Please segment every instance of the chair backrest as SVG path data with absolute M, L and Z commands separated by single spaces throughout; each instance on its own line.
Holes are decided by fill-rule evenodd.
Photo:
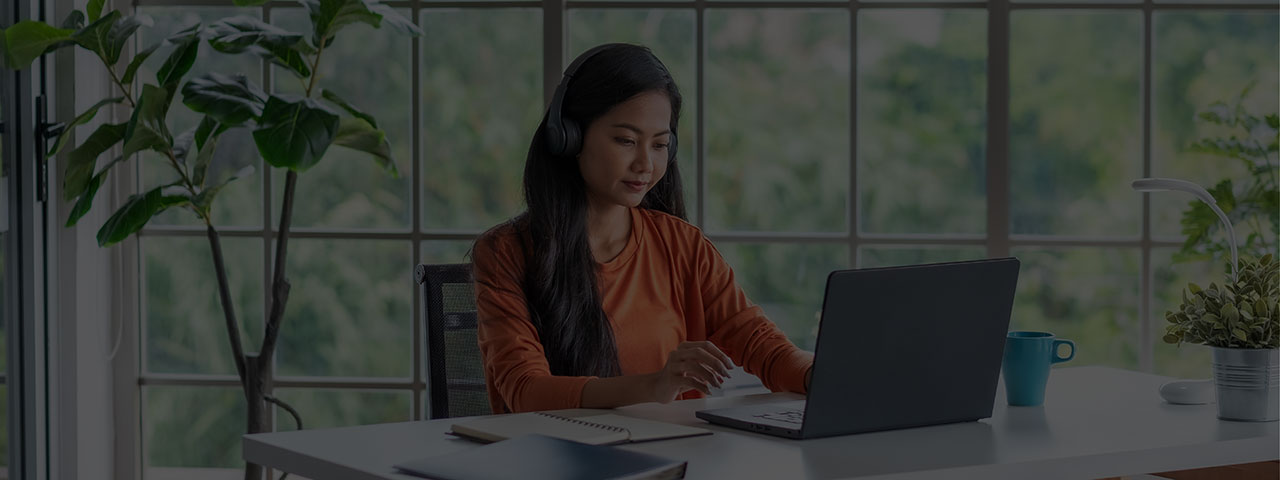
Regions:
M 452 264 L 428 265 L 418 264 L 415 269 L 415 279 L 423 288 L 425 324 L 427 335 L 427 382 L 429 393 L 429 415 L 431 419 L 491 414 L 486 388 L 481 357 L 477 341 L 477 320 L 471 264 Z

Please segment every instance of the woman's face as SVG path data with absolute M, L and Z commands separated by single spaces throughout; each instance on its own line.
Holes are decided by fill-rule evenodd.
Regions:
M 671 104 L 664 91 L 649 91 L 637 95 L 615 106 L 589 125 L 584 133 L 583 147 L 578 159 L 580 170 L 585 182 L 590 201 L 598 206 L 618 205 L 632 207 L 639 205 L 646 194 L 665 174 L 669 157 L 668 146 L 670 135 Z

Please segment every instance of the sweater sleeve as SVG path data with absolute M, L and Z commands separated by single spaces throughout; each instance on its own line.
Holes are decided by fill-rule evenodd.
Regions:
M 575 408 L 580 407 L 582 390 L 591 377 L 552 376 L 535 327 L 531 322 L 520 282 L 523 260 L 516 249 L 501 245 L 497 239 L 487 238 L 476 243 L 472 253 L 477 313 L 477 335 L 492 406 L 495 413 L 507 411 L 517 412 Z
M 767 318 L 760 307 L 752 303 L 736 283 L 734 272 L 709 240 L 702 236 L 699 241 L 695 263 L 699 272 L 708 339 L 748 372 L 759 377 L 767 388 L 773 391 L 806 393 L 805 377 L 813 362 L 813 355 L 796 347 L 774 323 Z

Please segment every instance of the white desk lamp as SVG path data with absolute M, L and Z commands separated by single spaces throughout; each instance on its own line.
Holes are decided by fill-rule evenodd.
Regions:
M 1236 237 L 1230 220 L 1217 205 L 1215 199 L 1201 186 L 1185 180 L 1162 178 L 1145 178 L 1132 181 L 1132 188 L 1138 192 L 1179 191 L 1190 193 L 1205 203 L 1215 212 L 1226 228 L 1231 256 L 1232 280 L 1237 281 L 1238 277 Z M 1163 384 L 1158 391 L 1167 402 L 1174 404 L 1200 404 L 1211 403 L 1213 396 L 1213 379 L 1176 381 Z
M 1235 234 L 1231 222 L 1222 210 L 1217 206 L 1216 201 L 1202 186 L 1184 180 L 1165 178 L 1144 178 L 1132 181 L 1132 189 L 1141 192 L 1168 191 L 1180 191 L 1190 193 L 1205 203 L 1215 212 L 1226 228 L 1231 256 L 1232 281 L 1238 281 L 1238 260 Z

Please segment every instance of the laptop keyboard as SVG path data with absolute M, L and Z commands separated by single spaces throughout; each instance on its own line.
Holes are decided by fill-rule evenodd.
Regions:
M 804 410 L 787 410 L 785 411 L 769 412 L 769 413 L 754 415 L 754 417 L 769 420 L 799 425 L 803 424 Z

